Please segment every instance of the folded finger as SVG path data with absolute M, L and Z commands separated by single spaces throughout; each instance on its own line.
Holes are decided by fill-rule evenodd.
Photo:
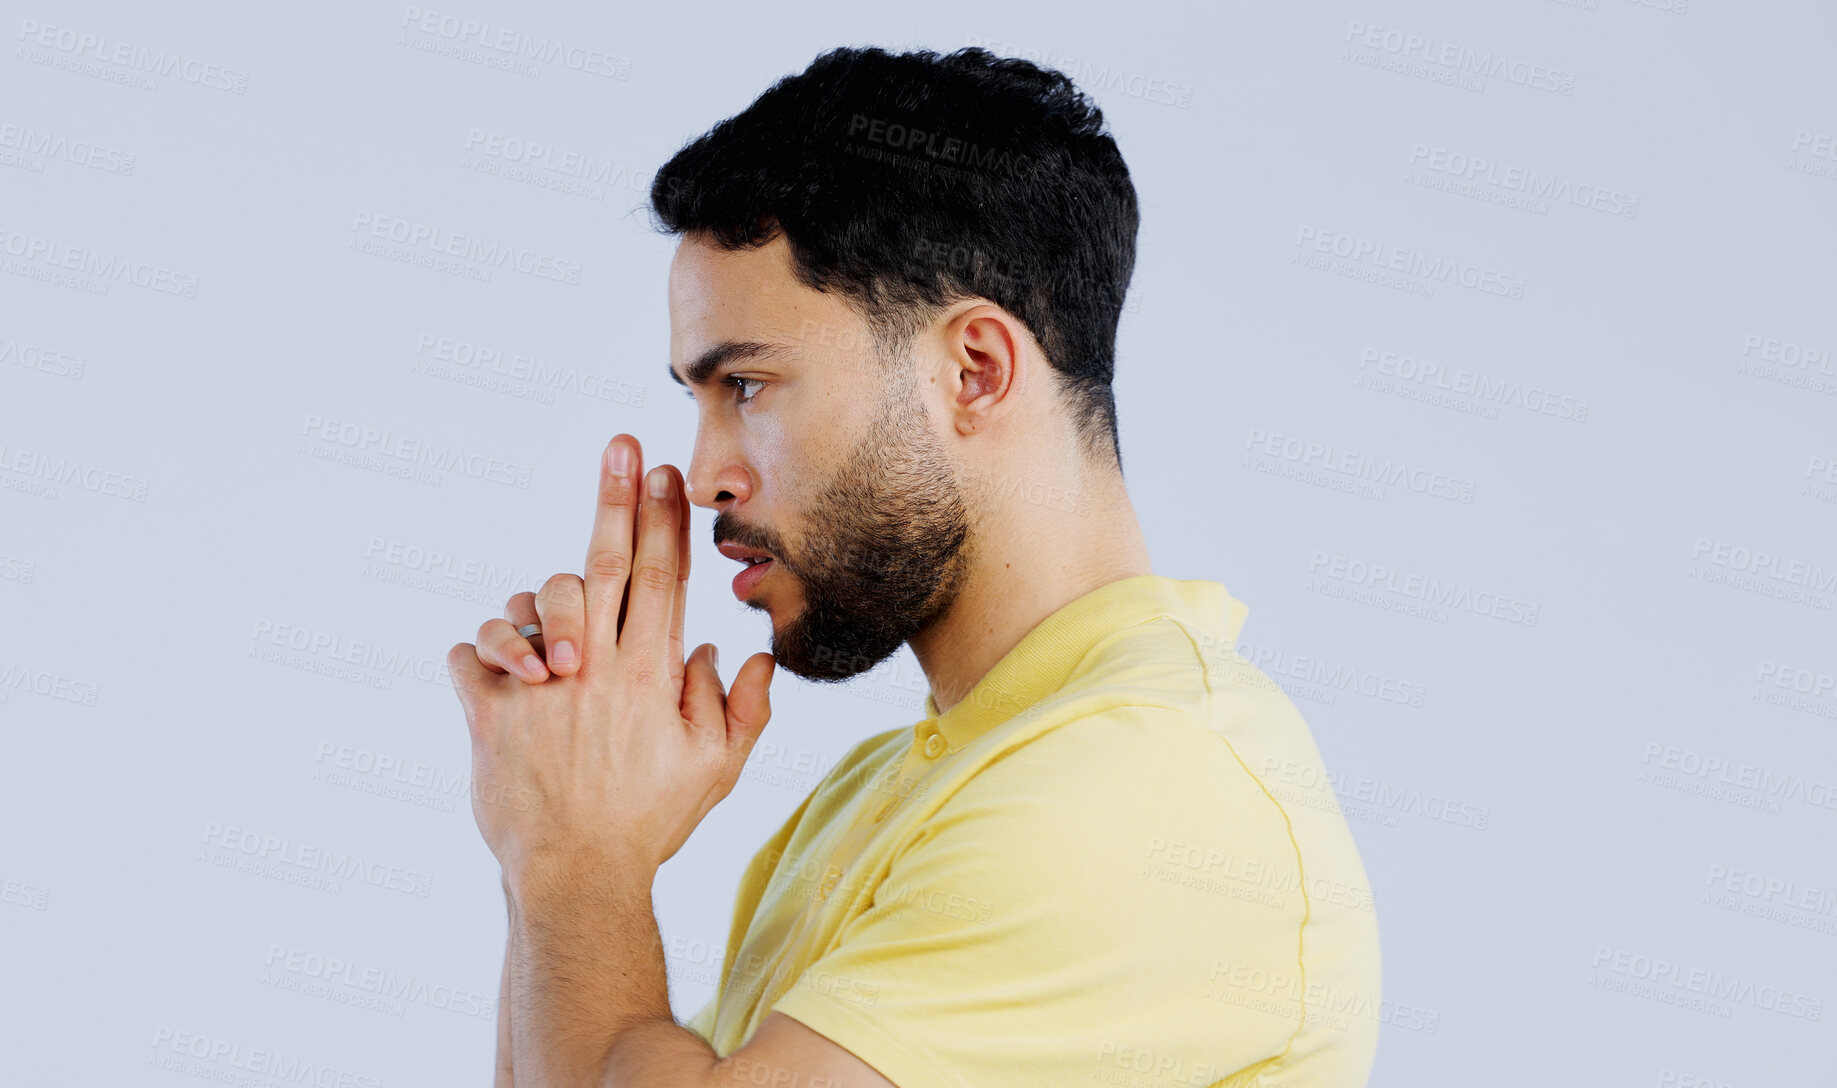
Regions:
M 539 614 L 536 608 L 534 592 L 523 591 L 509 597 L 504 611 L 503 618 L 518 628 L 534 622 L 539 622 Z
M 531 624 L 541 625 L 541 618 L 535 602 L 536 594 L 530 591 L 523 591 L 514 595 L 507 600 L 504 618 L 519 630 Z M 549 659 L 548 647 L 543 632 L 539 631 L 526 637 L 536 655 L 548 663 Z
M 567 573 L 558 573 L 547 580 L 533 598 L 541 629 L 538 637 L 543 639 L 547 649 L 544 656 L 549 669 L 557 675 L 570 675 L 578 670 L 580 660 L 579 649 L 583 644 L 586 620 L 584 580 L 579 576 Z
M 482 624 L 476 637 L 476 656 L 481 664 L 495 672 L 514 674 L 528 682 L 537 683 L 547 679 L 548 670 L 529 640 L 518 634 L 516 628 L 508 620 L 493 618 Z

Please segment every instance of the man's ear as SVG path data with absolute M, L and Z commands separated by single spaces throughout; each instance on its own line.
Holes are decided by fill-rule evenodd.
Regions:
M 1019 397 L 1032 373 L 1027 346 L 1032 340 L 1024 325 L 1005 310 L 988 302 L 977 302 L 945 322 L 946 362 L 957 371 L 953 406 L 957 431 L 966 435 L 982 431 L 1019 404 Z

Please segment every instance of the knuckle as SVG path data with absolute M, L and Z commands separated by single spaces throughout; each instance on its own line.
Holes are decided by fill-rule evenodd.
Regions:
M 589 574 L 606 579 L 624 578 L 631 570 L 631 559 L 617 550 L 602 550 L 589 556 L 585 567 Z
M 636 499 L 636 482 L 615 476 L 607 480 L 602 486 L 600 495 L 602 504 L 616 506 L 631 506 Z
M 535 595 L 529 591 L 523 591 L 513 595 L 508 599 L 505 607 L 504 618 L 509 621 L 519 615 L 527 614 L 528 610 L 534 606 Z
M 466 663 L 468 652 L 476 654 L 476 648 L 472 643 L 461 642 L 455 644 L 448 652 L 445 659 L 449 672 L 455 672 Z
M 516 642 L 528 643 L 515 634 L 515 629 L 506 620 L 492 620 L 481 626 L 474 653 L 479 662 L 495 668 L 501 668 L 508 649 Z
M 558 573 L 547 580 L 540 589 L 536 599 L 546 605 L 577 605 L 584 602 L 584 583 L 580 576 L 569 573 Z
M 648 561 L 639 565 L 634 573 L 633 580 L 642 588 L 660 591 L 669 591 L 675 588 L 678 580 L 676 572 L 670 564 L 656 561 Z

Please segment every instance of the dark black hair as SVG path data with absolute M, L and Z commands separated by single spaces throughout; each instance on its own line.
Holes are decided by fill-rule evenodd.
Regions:
M 1116 325 L 1133 268 L 1139 215 L 1134 186 L 1100 110 L 1063 73 L 1020 59 L 998 57 L 981 48 L 893 53 L 872 47 L 832 49 L 819 55 L 804 72 L 779 79 L 748 107 L 688 143 L 656 172 L 650 201 L 659 229 L 672 234 L 695 232 L 729 250 L 761 245 L 784 233 L 800 281 L 817 290 L 836 290 L 864 315 L 885 358 L 903 356 L 912 336 L 944 305 L 969 296 L 987 298 L 1026 323 L 1060 377 L 1076 425 L 1094 453 L 1107 447 L 1121 469 L 1113 388 Z

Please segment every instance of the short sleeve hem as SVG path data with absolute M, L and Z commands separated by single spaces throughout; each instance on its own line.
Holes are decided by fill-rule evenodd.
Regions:
M 806 988 L 794 988 L 771 1007 L 773 1011 L 783 1013 L 845 1048 L 900 1088 L 975 1088 L 966 1081 L 948 1071 L 928 1053 L 896 1039 L 873 1020 L 843 1001 Z

